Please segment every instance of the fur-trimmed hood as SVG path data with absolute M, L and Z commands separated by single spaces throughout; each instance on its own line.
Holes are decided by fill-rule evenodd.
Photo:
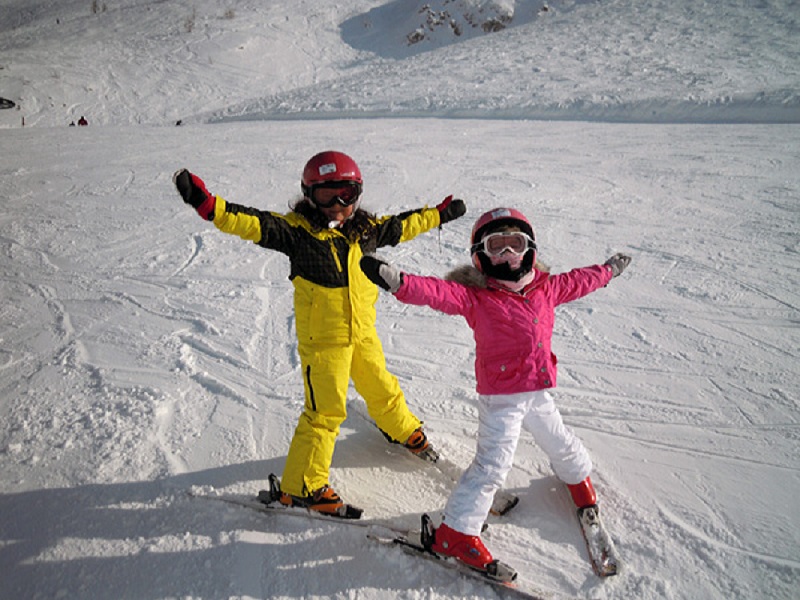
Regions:
M 488 281 L 487 277 L 472 265 L 462 265 L 449 272 L 443 279 L 455 282 L 468 287 L 488 288 Z M 535 269 L 540 272 L 549 273 L 550 270 L 548 266 L 536 260 Z
M 488 281 L 485 275 L 472 265 L 462 265 L 451 271 L 444 277 L 445 280 L 452 281 L 470 287 L 484 288 L 488 287 Z

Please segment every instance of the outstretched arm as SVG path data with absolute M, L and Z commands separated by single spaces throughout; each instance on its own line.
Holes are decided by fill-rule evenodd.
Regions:
M 370 280 L 383 289 L 390 292 L 400 301 L 407 304 L 427 306 L 450 315 L 466 315 L 474 304 L 467 287 L 455 282 L 443 280 L 435 277 L 426 277 L 404 273 L 389 263 L 370 255 L 365 255 L 360 262 L 361 268 Z
M 619 276 L 631 262 L 631 257 L 618 253 L 608 259 L 605 263 L 587 267 L 574 269 L 566 273 L 550 276 L 546 284 L 554 299 L 556 305 L 574 301 L 608 284 L 612 278 Z
M 220 196 L 215 196 L 208 191 L 202 179 L 185 169 L 181 169 L 174 174 L 173 180 L 183 200 L 194 208 L 203 219 L 211 221 L 222 232 L 235 235 L 245 240 L 254 242 L 266 248 L 277 250 L 288 254 L 295 245 L 292 224 L 282 215 L 228 202 Z
M 466 211 L 466 206 L 463 200 L 457 199 L 449 196 L 433 208 L 426 207 L 401 213 L 397 215 L 384 217 L 378 220 L 377 224 L 376 247 L 391 246 L 413 239 L 418 235 L 435 228 L 462 216 Z

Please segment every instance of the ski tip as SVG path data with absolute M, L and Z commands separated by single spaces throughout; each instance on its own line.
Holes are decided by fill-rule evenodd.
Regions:
M 615 561 L 611 561 L 603 563 L 594 565 L 594 570 L 597 576 L 601 578 L 611 577 L 616 575 L 620 572 L 619 564 Z

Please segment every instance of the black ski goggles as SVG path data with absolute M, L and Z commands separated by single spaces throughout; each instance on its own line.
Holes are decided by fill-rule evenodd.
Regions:
M 337 182 L 328 182 L 315 185 L 311 187 L 311 199 L 316 206 L 322 208 L 329 208 L 338 203 L 342 206 L 347 207 L 355 204 L 358 200 L 362 192 L 362 185 L 356 182 L 341 181 Z

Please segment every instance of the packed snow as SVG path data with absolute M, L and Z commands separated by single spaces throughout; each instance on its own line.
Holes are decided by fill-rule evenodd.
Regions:
M 506 487 L 521 498 L 507 517 L 492 517 L 484 539 L 491 552 L 520 571 L 520 585 L 552 598 L 631 599 L 790 599 L 800 585 L 800 527 L 794 502 L 800 495 L 800 274 L 800 54 L 797 1 L 697 1 L 377 0 L 173 1 L 6 0 L 0 13 L 0 95 L 15 105 L 0 111 L 2 210 L 0 218 L 0 567 L 3 598 L 265 598 L 430 599 L 503 598 L 504 592 L 367 540 L 368 528 L 260 513 L 218 501 L 224 494 L 256 494 L 271 473 L 280 474 L 303 400 L 286 258 L 215 230 L 183 203 L 172 185 L 172 172 L 186 166 L 228 201 L 284 212 L 298 195 L 301 167 L 317 150 L 340 149 L 357 159 L 365 178 L 364 207 L 380 214 L 396 213 L 456 195 L 468 204 L 467 216 L 380 255 L 408 272 L 440 276 L 469 261 L 468 236 L 476 216 L 498 205 L 511 205 L 528 214 L 537 232 L 541 259 L 556 272 L 603 261 L 617 251 L 633 256 L 631 267 L 605 289 L 558 309 L 553 347 L 559 358 L 558 406 L 593 456 L 601 512 L 625 564 L 622 573 L 603 582 L 592 574 L 569 497 L 529 435 L 524 433 Z M 389 365 L 440 452 L 465 469 L 472 457 L 477 424 L 473 336 L 463 321 L 381 295 L 378 326 Z M 353 389 L 331 472 L 331 485 L 374 526 L 416 527 L 423 512 L 438 518 L 454 482 L 385 440 L 364 415 L 363 403 Z M 69 127 L 84 115 L 89 127 Z

